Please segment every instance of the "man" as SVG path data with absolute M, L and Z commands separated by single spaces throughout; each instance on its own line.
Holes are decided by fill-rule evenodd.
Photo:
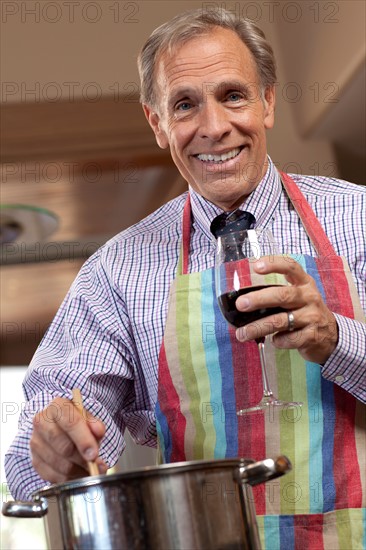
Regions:
M 155 31 L 139 55 L 143 109 L 161 148 L 169 148 L 176 166 L 189 185 L 189 194 L 177 198 L 141 222 L 112 239 L 85 263 L 32 362 L 24 385 L 28 404 L 23 414 L 21 428 L 7 458 L 8 482 L 15 495 L 24 498 L 47 481 L 58 482 L 85 474 L 86 461 L 98 458 L 101 473 L 114 464 L 123 448 L 123 432 L 127 426 L 138 443 L 154 446 L 157 434 L 165 461 L 240 456 L 259 458 L 286 451 L 294 465 L 294 477 L 268 495 L 256 494 L 256 506 L 264 544 L 289 548 L 299 540 L 307 547 L 341 547 L 352 530 L 355 542 L 364 536 L 362 517 L 365 495 L 365 381 L 366 327 L 364 322 L 366 269 L 364 227 L 366 194 L 363 188 L 330 178 L 297 176 L 293 179 L 278 173 L 266 152 L 266 131 L 274 125 L 276 67 L 271 49 L 258 27 L 223 10 L 205 12 L 198 10 L 178 16 Z M 239 298 L 235 304 L 239 311 L 253 311 L 263 307 L 281 306 L 285 311 L 238 329 L 236 339 L 215 311 L 212 280 L 215 240 L 209 228 L 215 217 L 240 207 L 255 216 L 256 225 L 270 228 L 283 253 L 298 255 L 296 262 L 286 255 L 260 261 L 254 269 L 259 273 L 283 273 L 290 285 L 280 288 L 270 287 Z M 254 399 L 261 386 L 256 348 L 249 340 L 271 334 L 273 346 L 269 352 L 275 384 L 286 398 L 303 402 L 303 408 L 274 419 L 261 415 L 237 419 L 236 407 Z M 76 414 L 69 400 L 73 387 L 80 387 L 89 416 L 85 419 Z M 324 511 L 332 514 L 329 521 L 323 520 Z M 339 257 L 344 255 L 352 272 Z M 312 261 L 319 252 L 322 259 Z

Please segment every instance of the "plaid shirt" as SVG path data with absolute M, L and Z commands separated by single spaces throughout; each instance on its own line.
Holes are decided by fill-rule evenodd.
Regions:
M 145 219 L 114 237 L 96 252 L 83 266 L 31 362 L 23 385 L 27 402 L 20 419 L 19 431 L 6 457 L 7 481 L 15 498 L 27 498 L 45 483 L 32 468 L 29 447 L 33 416 L 57 396 L 71 398 L 71 388 L 81 388 L 85 407 L 106 424 L 106 435 L 101 445 L 100 454 L 111 467 L 117 461 L 125 445 L 123 435 L 126 426 L 139 444 L 156 446 L 156 434 L 154 408 L 157 396 L 158 355 L 162 341 L 167 312 L 169 288 L 175 276 L 180 251 L 182 215 L 185 194 L 163 206 Z M 366 236 L 365 231 L 366 209 L 366 188 L 331 178 L 292 175 L 314 211 L 338 255 L 346 257 L 358 289 L 362 307 L 366 312 Z M 315 252 L 293 207 L 282 188 L 277 170 L 270 159 L 267 174 L 246 201 L 244 208 L 254 214 L 258 226 L 268 227 L 273 233 L 282 253 L 300 253 L 314 256 Z M 338 316 L 339 344 L 322 369 L 322 375 L 350 392 L 357 398 L 366 402 L 366 324 Z M 191 190 L 192 221 L 189 270 L 194 273 L 214 266 L 215 241 L 210 231 L 210 223 L 222 210 Z

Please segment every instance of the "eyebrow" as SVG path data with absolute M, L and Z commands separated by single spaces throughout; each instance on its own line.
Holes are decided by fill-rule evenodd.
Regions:
M 257 94 L 257 89 L 260 88 L 260 84 L 257 82 L 242 83 L 238 81 L 224 81 L 218 85 L 223 91 L 224 92 L 237 90 L 243 93 L 247 96 L 251 96 L 251 91 L 255 86 L 255 90 Z
M 187 98 L 191 98 L 197 96 L 197 93 L 195 89 L 187 86 L 187 87 L 178 88 L 174 90 L 172 95 L 171 96 L 168 101 L 168 106 L 172 106 L 178 101 Z

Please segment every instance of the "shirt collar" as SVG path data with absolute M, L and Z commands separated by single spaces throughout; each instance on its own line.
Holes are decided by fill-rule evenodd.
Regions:
M 270 157 L 268 157 L 268 167 L 265 175 L 256 188 L 246 199 L 239 208 L 248 211 L 254 215 L 256 220 L 256 226 L 266 227 L 274 216 L 279 201 L 281 190 L 281 183 L 280 176 Z M 191 199 L 191 204 L 193 225 L 200 229 L 211 240 L 215 240 L 210 231 L 210 226 L 213 219 L 224 211 L 223 210 L 203 197 L 189 186 L 189 191 Z

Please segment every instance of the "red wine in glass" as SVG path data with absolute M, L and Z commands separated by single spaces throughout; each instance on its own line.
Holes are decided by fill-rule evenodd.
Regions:
M 255 291 L 261 290 L 269 286 L 273 287 L 283 285 L 259 285 L 230 291 L 218 296 L 219 307 L 227 322 L 237 328 L 241 327 L 273 314 L 284 312 L 285 311 L 282 307 L 264 308 L 249 312 L 244 312 L 238 311 L 235 304 L 238 297 L 249 293 Z

